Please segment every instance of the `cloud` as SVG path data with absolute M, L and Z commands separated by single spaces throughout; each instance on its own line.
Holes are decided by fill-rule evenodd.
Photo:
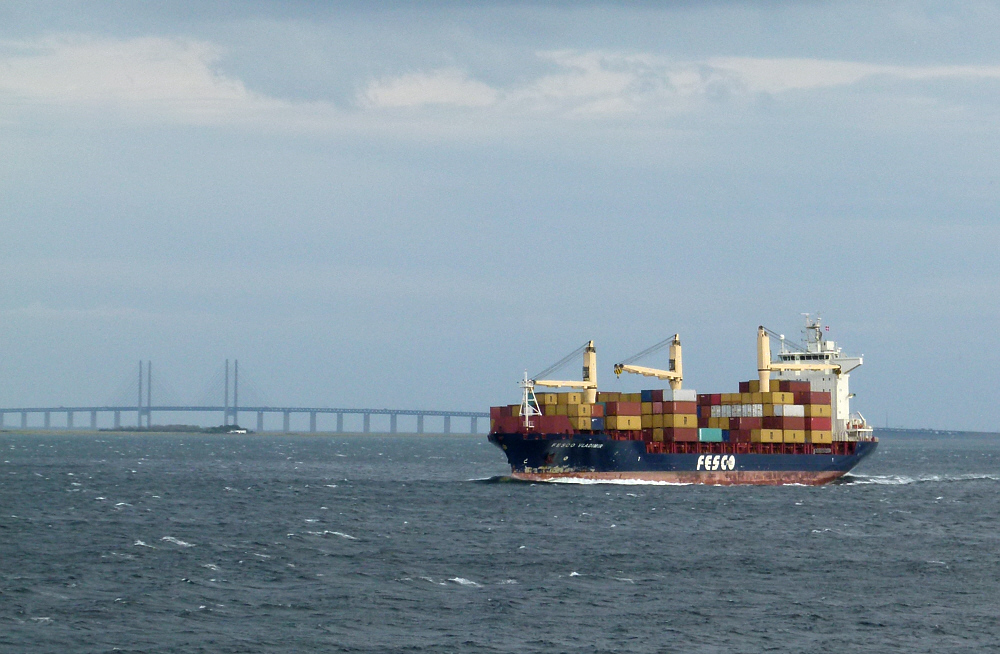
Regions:
M 493 105 L 497 100 L 499 93 L 487 84 L 468 78 L 467 74 L 456 69 L 444 69 L 426 73 L 414 73 L 388 79 L 371 81 L 363 95 L 363 102 L 366 106 L 383 108 L 424 106 L 429 105 L 450 105 L 456 107 L 481 107 Z
M 148 120 L 199 124 L 243 121 L 289 111 L 291 103 L 251 92 L 242 81 L 215 70 L 222 51 L 212 44 L 194 40 L 150 37 L 121 40 L 60 35 L 29 42 L 0 42 L 0 102 L 9 109 L 90 110 L 102 115 L 108 110 Z
M 680 60 L 652 53 L 566 50 L 538 52 L 536 58 L 546 71 L 504 86 L 487 84 L 468 71 L 455 66 L 363 80 L 353 105 L 337 107 L 329 100 L 306 102 L 277 97 L 252 90 L 244 81 L 220 68 L 224 52 L 215 44 L 191 39 L 152 37 L 121 39 L 63 35 L 22 42 L 0 42 L 0 120 L 11 123 L 56 113 L 100 124 L 109 116 L 143 122 L 348 132 L 399 130 L 403 133 L 446 134 L 460 128 L 457 122 L 441 113 L 458 112 L 472 120 L 460 129 L 479 131 L 502 120 L 512 123 L 569 119 L 579 121 L 651 120 L 655 122 L 678 115 L 703 113 L 715 106 L 740 109 L 757 101 L 760 96 L 845 88 L 869 80 L 885 79 L 919 83 L 931 80 L 1000 80 L 1000 66 L 907 66 L 802 58 L 717 57 L 698 60 Z
M 914 81 L 941 79 L 1000 79 L 1000 66 L 908 66 L 873 64 L 847 61 L 791 58 L 714 58 L 706 61 L 706 65 L 740 79 L 749 91 L 779 94 L 785 92 L 847 86 L 869 79 L 880 77 Z

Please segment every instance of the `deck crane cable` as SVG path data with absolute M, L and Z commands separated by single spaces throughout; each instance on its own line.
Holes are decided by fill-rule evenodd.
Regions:
M 800 352 L 808 352 L 807 347 L 797 342 L 788 340 L 784 338 L 784 335 L 778 333 L 766 327 L 763 327 L 766 333 L 772 337 L 779 340 L 784 345 Z
M 589 341 L 578 348 L 554 364 L 542 371 L 532 377 L 533 380 L 543 379 L 547 376 L 563 367 L 569 363 L 584 352 L 589 345 Z
M 635 355 L 622 361 L 620 365 L 628 365 L 633 363 L 660 350 L 669 345 L 674 341 L 675 336 L 671 336 L 666 339 L 649 347 Z

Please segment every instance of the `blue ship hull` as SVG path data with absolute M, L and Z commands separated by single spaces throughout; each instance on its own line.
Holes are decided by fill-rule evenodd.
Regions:
M 543 434 L 493 433 L 488 438 L 506 453 L 514 478 L 536 481 L 550 481 L 566 478 L 602 480 L 635 480 L 679 483 L 728 484 L 824 484 L 843 476 L 877 448 L 877 441 L 838 442 L 828 446 L 739 443 L 654 443 L 640 440 L 615 440 L 602 432 L 586 434 Z

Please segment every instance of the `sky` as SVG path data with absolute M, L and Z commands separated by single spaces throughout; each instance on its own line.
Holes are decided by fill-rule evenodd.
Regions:
M 596 342 L 601 389 L 630 391 L 655 385 L 644 378 L 614 379 L 612 364 L 678 332 L 684 345 L 685 388 L 724 393 L 756 375 L 755 342 L 758 324 L 798 339 L 804 312 L 821 313 L 830 338 L 866 363 L 851 375 L 852 405 L 877 426 L 1000 431 L 1000 356 L 990 337 L 1000 328 L 1000 54 L 1000 2 L 268 2 L 246 2 L 0 2 L 0 407 L 101 405 L 121 399 L 141 360 L 153 361 L 157 399 L 197 403 L 216 392 L 224 359 L 236 359 L 255 400 L 273 405 L 475 410 L 519 401 L 518 379 L 541 370 L 592 338 Z M 643 363 L 663 367 L 665 353 Z

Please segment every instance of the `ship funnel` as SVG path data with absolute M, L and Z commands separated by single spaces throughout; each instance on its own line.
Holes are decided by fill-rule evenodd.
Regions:
M 768 392 L 770 388 L 771 357 L 769 337 L 767 331 L 763 326 L 759 326 L 758 331 L 757 347 L 758 353 L 758 369 L 760 388 L 761 392 Z

